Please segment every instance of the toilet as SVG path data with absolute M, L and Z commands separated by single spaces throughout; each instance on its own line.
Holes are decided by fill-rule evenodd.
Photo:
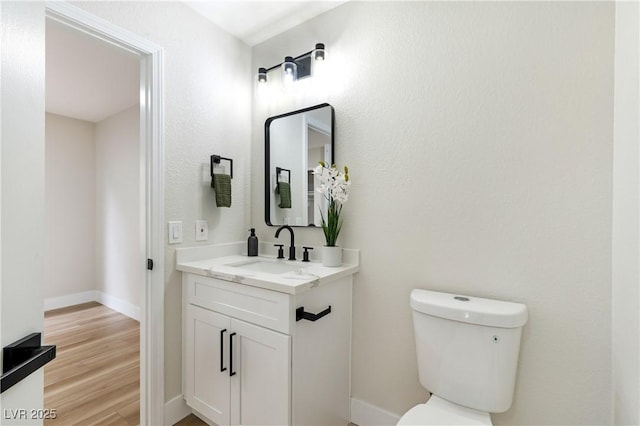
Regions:
M 507 411 L 511 405 L 515 383 L 522 328 L 527 321 L 528 315 L 526 306 L 522 304 L 418 289 L 411 291 L 410 304 L 412 310 L 420 384 L 432 394 L 429 400 L 412 408 L 401 417 L 397 425 L 492 425 L 490 414 Z

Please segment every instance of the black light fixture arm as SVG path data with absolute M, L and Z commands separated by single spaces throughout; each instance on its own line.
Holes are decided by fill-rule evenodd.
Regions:
M 307 56 L 309 56 L 313 53 L 315 49 L 308 52 L 302 54 L 296 57 L 292 58 L 294 62 Z M 266 68 L 264 72 L 267 73 L 276 69 L 282 66 L 285 62 L 283 61 L 271 67 L 267 68 Z
M 267 73 L 268 73 L 288 63 L 294 63 L 299 65 L 302 60 L 306 58 L 310 58 L 315 54 L 315 59 L 320 60 L 324 60 L 325 56 L 324 51 L 325 51 L 325 47 L 323 43 L 316 43 L 315 48 L 307 52 L 301 54 L 295 57 L 287 56 L 285 57 L 284 61 L 270 67 L 269 68 L 261 67 L 258 68 L 258 82 L 267 82 Z

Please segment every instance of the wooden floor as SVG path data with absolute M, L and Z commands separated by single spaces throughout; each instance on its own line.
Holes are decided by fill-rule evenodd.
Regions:
M 175 426 L 197 426 L 206 425 L 208 424 L 204 422 L 193 414 L 190 414 L 190 415 L 186 417 L 174 425 Z
M 139 326 L 138 322 L 99 304 L 94 302 L 46 312 L 44 338 L 45 344 L 56 344 L 57 358 L 45 367 L 44 409 L 56 411 L 56 418 L 44 421 L 46 426 L 71 425 L 111 425 L 134 426 L 139 424 Z

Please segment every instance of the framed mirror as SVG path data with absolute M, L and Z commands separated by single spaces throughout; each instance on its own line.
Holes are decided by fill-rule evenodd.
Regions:
M 334 163 L 334 109 L 330 104 L 325 103 L 307 108 L 268 118 L 265 123 L 265 223 L 270 226 L 278 226 L 286 224 L 292 226 L 321 227 L 321 211 L 326 212 L 327 203 L 322 194 L 315 191 L 319 185 L 312 172 L 321 160 L 330 165 Z

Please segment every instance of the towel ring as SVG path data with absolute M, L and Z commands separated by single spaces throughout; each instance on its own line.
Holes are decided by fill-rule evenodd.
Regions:
M 220 164 L 221 160 L 229 161 L 230 163 L 230 177 L 233 178 L 233 160 L 229 158 L 222 157 L 218 155 L 211 155 L 210 158 L 210 173 L 212 178 L 213 178 L 214 172 L 214 163 L 219 164 Z
M 285 183 L 290 183 L 291 181 L 291 171 L 288 169 L 283 168 L 279 167 L 276 167 L 276 184 L 277 186 L 280 182 L 279 177 L 280 177 L 280 173 L 284 171 L 287 172 L 288 176 L 288 182 Z

